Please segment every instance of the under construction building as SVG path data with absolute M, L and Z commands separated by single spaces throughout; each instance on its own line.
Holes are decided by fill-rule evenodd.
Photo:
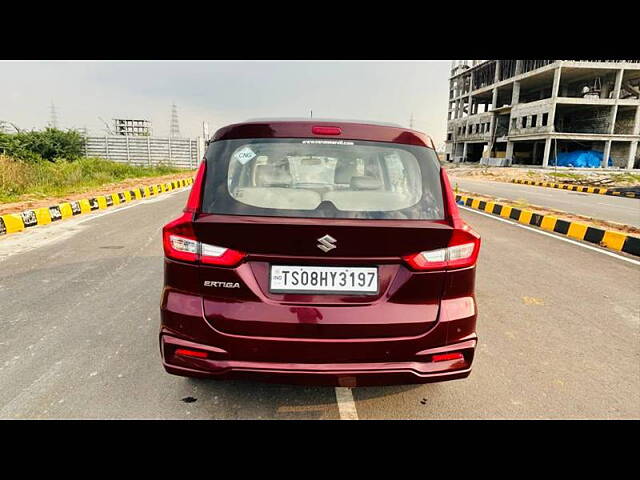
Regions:
M 114 119 L 114 131 L 115 135 L 132 136 L 150 136 L 152 131 L 151 128 L 151 122 L 147 120 L 133 119 Z
M 479 162 L 491 165 L 535 165 L 545 167 L 553 165 L 557 154 L 579 150 L 595 150 L 603 153 L 602 167 L 610 157 L 615 168 L 640 168 L 640 162 L 640 60 L 458 60 L 452 62 L 449 89 L 446 160 L 456 162 Z

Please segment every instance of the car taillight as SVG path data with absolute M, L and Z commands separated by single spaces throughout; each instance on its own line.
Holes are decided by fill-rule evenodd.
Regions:
M 201 201 L 202 191 L 204 179 L 206 172 L 206 158 L 204 158 L 201 163 L 196 174 L 184 211 L 193 213 L 199 211 L 201 206 Z
M 163 227 L 163 244 L 166 257 L 177 260 L 185 261 L 189 262 L 223 266 L 234 266 L 238 264 L 245 258 L 246 254 L 238 251 L 223 247 L 203 243 L 196 240 L 191 223 L 191 214 L 185 213 L 184 215 L 169 223 Z
M 340 127 L 328 126 L 313 126 L 312 129 L 312 133 L 318 135 L 340 135 L 341 133 L 341 129 Z
M 433 250 L 425 251 L 403 257 L 404 261 L 412 268 L 419 271 L 463 268 L 472 266 L 476 263 L 480 247 L 480 236 L 466 224 L 461 228 L 457 228 L 453 230 L 452 236 L 447 247 Z
M 233 266 L 239 264 L 244 259 L 245 255 L 244 253 L 234 250 L 202 243 L 200 243 L 201 249 L 200 262 L 207 264 L 229 266 Z
M 198 254 L 199 242 L 183 237 L 176 235 L 168 235 L 168 247 L 165 241 L 165 254 L 169 257 L 180 260 L 196 262 L 198 258 Z

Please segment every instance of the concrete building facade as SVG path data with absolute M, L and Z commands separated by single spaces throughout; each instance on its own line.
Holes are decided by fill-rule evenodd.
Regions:
M 615 167 L 640 169 L 640 60 L 629 60 L 457 60 L 452 62 L 449 91 L 447 134 L 445 155 L 448 161 L 461 162 L 477 162 L 494 165 L 536 165 L 546 167 L 553 164 L 556 153 L 578 150 L 597 150 L 603 152 L 603 167 L 610 156 Z

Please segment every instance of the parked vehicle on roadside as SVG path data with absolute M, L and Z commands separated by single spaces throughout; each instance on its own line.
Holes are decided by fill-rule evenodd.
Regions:
M 165 370 L 176 375 L 217 378 L 253 378 L 282 382 L 352 386 L 433 382 L 468 377 L 477 341 L 476 330 L 475 273 L 481 238 L 461 220 L 445 170 L 441 168 L 431 139 L 425 134 L 396 125 L 365 122 L 305 119 L 267 119 L 249 121 L 220 128 L 212 138 L 195 180 L 183 215 L 163 227 L 165 281 L 161 305 L 160 349 Z

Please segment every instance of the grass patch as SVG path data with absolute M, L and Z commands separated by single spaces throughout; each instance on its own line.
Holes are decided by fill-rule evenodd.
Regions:
M 557 178 L 569 178 L 575 180 L 584 180 L 587 178 L 583 175 L 578 174 L 574 173 L 556 172 L 549 172 L 548 175 Z
M 23 200 L 27 197 L 33 199 L 80 193 L 108 184 L 129 179 L 147 177 L 156 177 L 183 172 L 189 174 L 187 170 L 167 166 L 145 167 L 118 163 L 98 158 L 81 158 L 72 162 L 63 161 L 49 162 L 26 162 L 0 155 L 0 203 L 13 202 Z
M 612 181 L 612 185 L 619 184 L 627 184 L 636 185 L 640 184 L 640 174 L 634 173 L 630 173 L 595 172 L 595 175 Z M 585 182 L 587 185 L 591 179 L 589 175 L 582 175 L 577 173 L 561 172 L 549 172 L 548 175 L 558 179 L 569 179 L 575 182 Z
M 611 178 L 616 182 L 627 182 L 633 184 L 640 184 L 640 174 L 632 173 L 612 173 Z

